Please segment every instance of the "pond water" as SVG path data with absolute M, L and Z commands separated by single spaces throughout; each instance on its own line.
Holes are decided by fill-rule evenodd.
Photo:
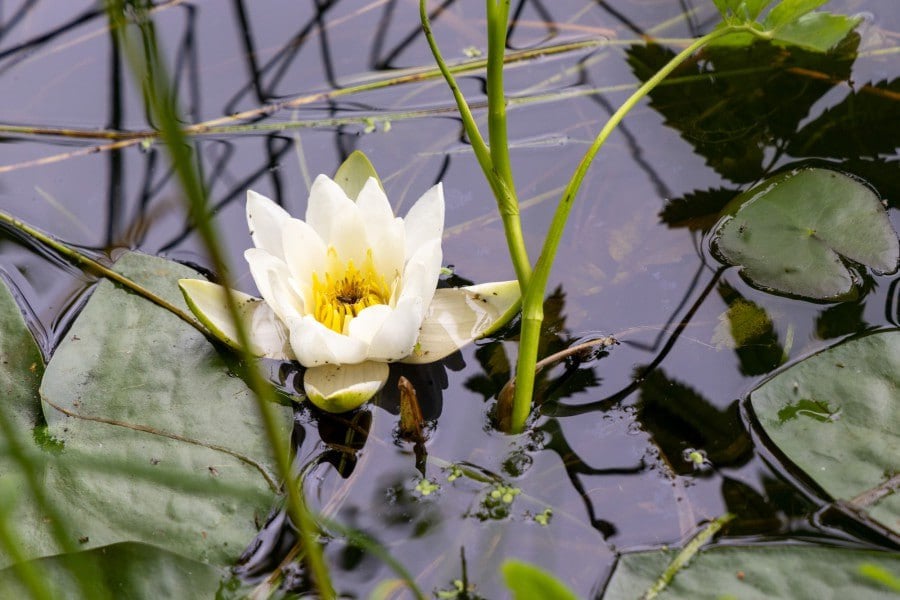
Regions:
M 578 197 L 548 288 L 544 356 L 599 335 L 613 335 L 619 344 L 555 365 L 539 375 L 540 412 L 526 435 L 506 436 L 492 426 L 490 411 L 516 357 L 515 326 L 500 338 L 469 347 L 439 366 L 404 371 L 418 388 L 428 426 L 426 477 L 441 489 L 424 495 L 413 447 L 396 437 L 396 386 L 392 380 L 380 401 L 353 416 L 355 453 L 347 453 L 347 420 L 297 408 L 297 463 L 311 465 L 305 488 L 314 509 L 377 540 L 429 590 L 447 589 L 463 575 L 459 551 L 465 550 L 466 576 L 486 599 L 504 596 L 498 565 L 510 555 L 544 566 L 583 597 L 600 596 L 619 552 L 682 544 L 707 521 L 729 511 L 737 515 L 721 543 L 782 540 L 865 547 L 898 543 L 823 509 L 828 499 L 799 473 L 788 471 L 754 428 L 742 398 L 771 372 L 859 331 L 899 325 L 898 275 L 867 274 L 860 298 L 842 303 L 809 302 L 757 290 L 709 254 L 706 236 L 720 208 L 735 195 L 786 166 L 827 165 L 866 179 L 885 200 L 895 229 L 900 228 L 898 96 L 900 17 L 895 0 L 834 0 L 829 10 L 865 16 L 857 39 L 859 57 L 821 57 L 767 47 L 741 56 L 692 64 L 635 109 L 600 152 Z M 316 2 L 199 0 L 159 2 L 152 18 L 187 121 L 198 123 L 296 97 L 309 98 L 271 116 L 249 120 L 255 127 L 196 136 L 192 142 L 238 284 L 255 294 L 242 253 L 250 244 L 243 209 L 247 188 L 270 196 L 295 215 L 303 215 L 311 177 L 332 173 L 350 152 L 361 149 L 373 162 L 398 214 L 436 181 L 443 181 L 447 210 L 444 259 L 461 279 L 477 282 L 514 278 L 496 206 L 462 130 L 446 83 L 433 77 L 370 90 L 345 90 L 433 65 L 413 0 L 342 0 Z M 0 209 L 99 257 L 114 258 L 128 248 L 209 269 L 203 244 L 185 216 L 180 189 L 160 144 L 92 138 L 86 132 L 152 130 L 142 97 L 95 1 L 0 3 L 0 121 L 36 131 L 0 131 Z M 511 154 L 529 251 L 536 257 L 562 188 L 604 121 L 666 54 L 636 46 L 645 35 L 665 39 L 675 48 L 716 25 L 715 8 L 705 0 L 514 1 L 511 52 L 595 42 L 514 62 L 507 69 Z M 39 245 L 5 230 L 0 238 L 0 265 L 19 292 L 44 353 L 49 358 L 93 288 L 95 279 Z M 448 0 L 432 20 L 445 58 L 468 61 L 485 51 L 483 4 Z M 360 598 L 393 572 L 377 557 L 332 538 L 325 549 L 341 593 Z M 264 548 L 238 568 L 249 590 L 283 559 L 285 550 Z M 737 305 L 757 307 L 757 327 L 736 341 L 726 312 Z M 484 73 L 460 75 L 460 85 L 484 125 Z M 856 110 L 846 99 L 868 84 L 882 91 L 877 109 Z M 510 504 L 490 499 L 501 481 L 522 491 Z M 450 464 L 465 464 L 482 477 L 448 480 Z M 273 363 L 270 370 L 289 389 L 295 374 Z M 295 569 L 285 586 L 299 592 L 307 583 Z M 79 129 L 82 135 L 44 135 L 38 129 Z M 280 535 L 278 520 L 261 535 L 269 541 Z M 693 449 L 706 454 L 702 467 L 687 458 Z

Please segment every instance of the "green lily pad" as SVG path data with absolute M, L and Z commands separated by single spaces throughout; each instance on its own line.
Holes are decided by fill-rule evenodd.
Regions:
M 786 172 L 766 181 L 739 196 L 727 207 L 713 238 L 714 249 L 726 263 L 742 266 L 741 273 L 752 285 L 791 295 L 817 299 L 836 299 L 850 297 L 855 293 L 855 279 L 844 259 L 849 259 L 883 273 L 895 272 L 900 252 L 897 236 L 879 199 L 871 189 L 853 178 L 831 170 L 810 168 Z
M 779 546 L 719 547 L 699 552 L 684 569 L 678 572 L 666 588 L 658 595 L 658 599 L 735 598 L 747 599 L 788 598 L 799 600 L 820 600 L 824 598 L 896 598 L 896 592 L 863 572 L 874 567 L 895 574 L 900 573 L 900 554 L 879 552 L 805 546 L 777 545 Z M 634 599 L 650 588 L 676 555 L 675 550 L 625 554 L 620 558 L 604 595 L 604 600 Z
M 84 592 L 94 592 L 90 597 L 107 597 L 140 599 L 178 598 L 183 599 L 215 597 L 222 579 L 228 576 L 227 570 L 210 566 L 148 545 L 136 543 L 123 543 L 79 553 L 83 564 L 89 565 L 81 574 L 82 580 L 91 583 L 87 590 L 81 588 L 65 557 L 56 556 L 40 559 L 33 562 L 47 584 L 53 599 L 82 599 Z M 24 598 L 29 597 L 12 567 L 0 571 L 0 598 Z
M 35 341 L 27 327 L 17 303 L 4 281 L 0 281 L 0 399 L 0 422 L 0 501 L 0 511 L 17 542 L 19 552 L 25 556 L 33 556 L 55 546 L 45 527 L 41 527 L 43 517 L 27 494 L 27 485 L 22 465 L 15 459 L 11 449 L 16 446 L 22 451 L 38 451 L 34 431 L 42 422 L 38 389 L 44 370 L 43 358 Z M 0 568 L 14 561 L 5 548 L 0 547 Z M 43 474 L 39 472 L 34 474 L 39 481 Z
M 63 447 L 60 460 L 49 463 L 44 479 L 49 497 L 64 514 L 72 532 L 86 549 L 127 541 L 145 542 L 199 561 L 220 565 L 232 564 L 257 532 L 258 524 L 275 503 L 278 494 L 274 463 L 252 393 L 239 378 L 229 376 L 226 364 L 204 336 L 176 316 L 129 291 L 103 280 L 51 358 L 40 389 L 49 432 Z M 158 258 L 129 253 L 117 262 L 116 270 L 186 310 L 176 280 L 199 276 L 192 269 Z M 194 485 L 187 486 L 138 475 L 148 469 L 179 472 Z M 117 469 L 79 469 L 77 461 L 61 459 L 70 455 L 95 457 L 115 464 Z M 279 407 L 279 423 L 286 434 L 292 424 L 291 408 Z M 246 489 L 246 494 L 222 493 L 222 487 Z
M 890 487 L 899 485 L 900 463 L 900 330 L 892 329 L 847 341 L 809 357 L 769 380 L 750 394 L 751 405 L 765 433 L 789 460 L 802 470 L 832 497 L 868 511 L 869 515 L 894 531 L 900 533 L 900 494 L 890 492 Z

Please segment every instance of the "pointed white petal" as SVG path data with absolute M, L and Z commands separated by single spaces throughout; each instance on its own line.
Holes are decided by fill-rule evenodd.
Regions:
M 338 214 L 331 225 L 331 237 L 329 245 L 335 248 L 341 262 L 345 264 L 351 260 L 358 269 L 364 263 L 368 248 L 366 226 L 356 204 L 351 202 L 349 206 L 342 208 L 342 212 Z
M 282 360 L 292 360 L 294 357 L 289 344 L 289 333 L 286 327 L 263 300 L 237 291 L 231 291 L 239 308 L 239 312 L 250 336 L 250 351 L 257 356 Z M 178 283 L 188 306 L 206 328 L 218 339 L 233 348 L 239 348 L 238 338 L 234 324 L 226 304 L 226 288 L 207 281 L 195 279 L 181 279 Z
M 369 361 L 353 365 L 327 365 L 307 369 L 304 378 L 304 386 L 306 394 L 310 401 L 322 410 L 333 413 L 340 413 L 355 409 L 373 397 L 383 386 L 389 375 L 388 364 Z
M 404 271 L 401 292 L 399 296 L 399 301 L 410 298 L 421 298 L 424 307 L 430 304 L 435 291 L 440 274 L 442 258 L 441 239 L 435 239 L 421 245 L 415 254 L 409 259 Z
M 406 232 L 406 254 L 407 258 L 411 257 L 421 245 L 432 240 L 441 238 L 443 232 L 445 208 L 442 188 L 443 184 L 439 183 L 430 189 L 412 206 L 404 220 Z
M 417 341 L 420 326 L 423 316 L 423 304 L 419 298 L 411 298 L 400 301 L 385 319 L 369 343 L 367 358 L 370 360 L 392 362 L 405 358 L 411 354 Z
M 304 287 L 311 285 L 313 273 L 318 273 L 320 277 L 325 273 L 326 265 L 326 246 L 320 236 L 310 225 L 298 219 L 289 219 L 285 224 L 283 230 L 283 238 L 285 262 L 292 277 L 299 286 Z
M 261 295 L 279 318 L 286 322 L 291 317 L 300 317 L 303 313 L 303 300 L 289 284 L 290 274 L 286 264 L 280 259 L 261 248 L 250 248 L 243 253 L 250 267 L 251 274 Z
M 377 230 L 367 225 L 367 233 L 368 247 L 373 249 L 373 260 L 376 271 L 383 275 L 388 286 L 396 279 L 402 276 L 406 257 L 405 230 L 402 219 L 395 218 L 384 227 Z
M 283 224 L 290 216 L 284 209 L 268 198 L 249 189 L 247 193 L 246 214 L 247 222 L 254 245 L 258 248 L 264 249 L 277 258 L 283 258 L 282 247 L 282 236 L 281 231 Z
M 320 236 L 327 246 L 332 244 L 334 224 L 341 220 L 349 210 L 358 211 L 356 204 L 348 198 L 340 186 L 325 175 L 319 175 L 315 179 L 311 188 L 305 220 Z
M 468 287 L 437 290 L 422 323 L 416 345 L 411 355 L 401 362 L 416 364 L 429 363 L 443 358 L 471 341 L 489 335 L 501 327 L 513 317 L 518 310 L 520 295 L 517 281 L 507 281 L 482 284 Z
M 356 201 L 358 207 L 367 227 L 378 230 L 387 227 L 394 219 L 393 211 L 386 195 L 374 177 L 369 177 L 359 194 Z
M 313 316 L 308 315 L 300 319 L 288 319 L 287 323 L 290 330 L 290 338 L 291 346 L 298 361 L 306 367 L 313 367 L 327 364 L 338 365 L 355 364 L 364 361 L 366 357 L 367 346 L 364 342 L 336 332 L 319 323 Z

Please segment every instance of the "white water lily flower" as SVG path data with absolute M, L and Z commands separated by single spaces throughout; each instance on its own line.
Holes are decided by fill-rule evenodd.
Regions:
M 234 291 L 251 336 L 251 349 L 257 356 L 297 361 L 305 367 L 304 385 L 307 396 L 319 407 L 334 413 L 354 409 L 375 395 L 387 381 L 389 362 L 427 363 L 441 359 L 467 343 L 490 333 L 513 316 L 520 293 L 515 281 L 436 290 L 442 259 L 441 239 L 444 220 L 444 200 L 440 183 L 424 193 L 403 219 L 396 217 L 377 179 L 369 176 L 354 201 L 329 177 L 320 174 L 312 185 L 305 221 L 293 218 L 272 200 L 249 190 L 246 216 L 255 247 L 244 252 L 262 300 Z M 187 279 L 178 281 L 189 307 L 216 337 L 237 348 L 235 329 L 225 306 L 225 288 L 206 281 Z

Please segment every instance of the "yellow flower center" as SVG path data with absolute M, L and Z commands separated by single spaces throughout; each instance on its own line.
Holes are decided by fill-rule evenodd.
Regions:
M 317 274 L 313 273 L 312 292 L 315 319 L 327 327 L 339 333 L 346 334 L 349 322 L 365 308 L 376 305 L 390 303 L 391 290 L 383 276 L 375 271 L 371 250 L 367 251 L 367 256 L 361 270 L 357 268 L 351 259 L 342 268 L 334 248 L 329 248 L 328 252 L 331 265 L 324 275 L 324 281 Z

